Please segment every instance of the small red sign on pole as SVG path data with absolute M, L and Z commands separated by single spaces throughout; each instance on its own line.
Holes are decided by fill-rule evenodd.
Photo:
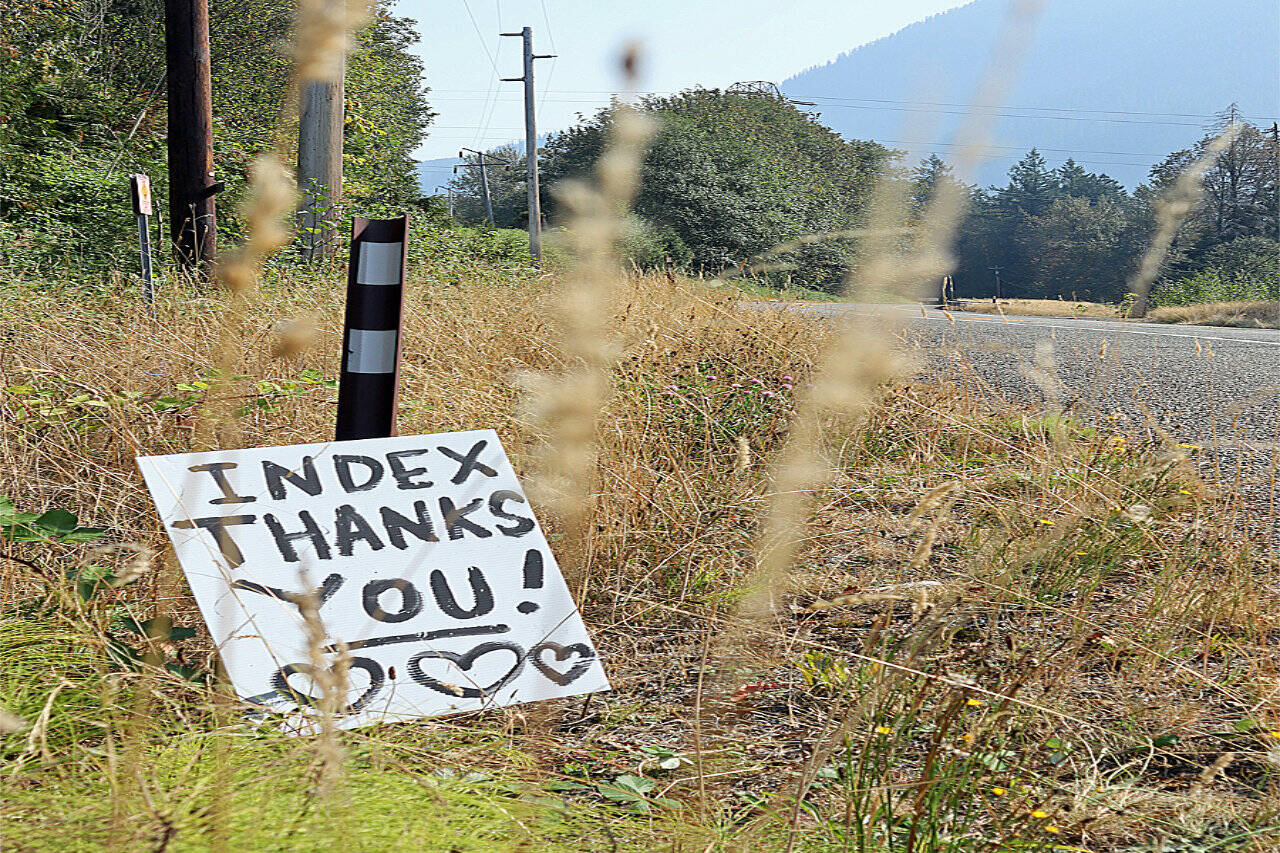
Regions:
M 144 174 L 131 174 L 130 183 L 133 211 L 135 215 L 148 216 L 153 215 L 153 211 L 150 182 L 148 176 Z

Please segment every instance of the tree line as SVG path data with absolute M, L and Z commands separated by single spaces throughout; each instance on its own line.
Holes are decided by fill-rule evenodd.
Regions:
M 717 273 L 748 266 L 773 285 L 792 283 L 833 291 L 841 287 L 844 269 L 857 263 L 858 239 L 848 233 L 864 223 L 870 190 L 881 168 L 902 184 L 915 222 L 941 182 L 957 183 L 949 164 L 933 154 L 912 168 L 902 165 L 902 154 L 869 141 L 846 140 L 783 99 L 765 94 L 696 89 L 670 96 L 641 99 L 639 108 L 659 119 L 662 127 L 645 160 L 634 225 L 625 250 L 638 265 L 657 265 L 667 256 L 687 270 Z M 1280 250 L 1280 155 L 1275 134 L 1248 122 L 1232 106 L 1194 145 L 1168 155 L 1151 169 L 1148 181 L 1131 191 L 1107 174 L 1089 171 L 1072 159 L 1053 169 L 1034 148 L 1009 170 L 1004 186 L 956 186 L 968 200 L 956 247 L 955 289 L 959 297 L 993 296 L 998 269 L 1002 296 L 1119 302 L 1153 232 L 1158 201 L 1226 126 L 1234 125 L 1238 133 L 1205 174 L 1203 199 L 1182 224 L 1165 264 L 1156 299 L 1275 298 Z M 585 176 L 601 151 L 617 108 L 615 104 L 550 137 L 540 153 L 542 175 L 552 197 L 543 206 L 555 219 L 554 185 L 560 180 Z M 527 218 L 523 153 L 513 145 L 489 151 L 488 158 L 511 163 L 513 168 L 488 170 L 497 225 L 524 228 Z M 453 183 L 458 216 L 470 222 L 482 222 L 478 168 L 463 169 Z M 825 239 L 771 255 L 766 264 L 751 263 L 772 248 L 805 235 L 825 235 Z
M 1230 124 L 1237 126 L 1234 140 L 1210 165 L 1204 177 L 1202 198 L 1178 229 L 1155 296 L 1170 300 L 1190 282 L 1216 281 L 1204 298 L 1275 298 L 1280 251 L 1280 199 L 1277 195 L 1280 155 L 1275 135 L 1243 120 L 1232 107 L 1217 126 L 1190 147 L 1171 153 L 1152 168 L 1148 180 L 1130 192 L 1106 174 L 1088 172 L 1072 160 L 1053 170 L 1034 149 L 1010 169 L 1005 186 L 968 189 L 971 203 L 958 244 L 957 295 L 991 296 L 998 267 L 1003 296 L 1033 298 L 1074 298 L 1114 302 L 1124 298 L 1129 280 L 1154 230 L 1157 206 L 1184 171 L 1203 156 L 1208 145 Z M 946 167 L 933 158 L 915 171 L 917 186 L 936 180 Z
M 624 250 L 641 266 L 660 265 L 668 255 L 683 269 L 714 274 L 749 263 L 792 268 L 798 279 L 834 287 L 855 252 L 856 242 L 847 232 L 857 227 L 879 170 L 888 162 L 890 151 L 875 142 L 849 141 L 780 98 L 710 89 L 693 89 L 667 97 L 644 97 L 637 106 L 657 119 L 660 127 L 644 161 L 639 192 Z M 619 107 L 615 103 L 567 130 L 552 135 L 539 153 L 542 182 L 548 188 L 542 208 L 553 222 L 560 210 L 554 187 L 563 180 L 587 176 L 603 149 Z M 500 227 L 523 227 L 527 221 L 523 153 L 510 146 L 490 151 L 488 158 L 511 161 L 517 168 L 489 171 L 495 218 Z M 481 222 L 479 169 L 467 168 L 453 181 L 459 214 L 474 222 Z M 836 235 L 766 258 L 760 257 L 780 243 L 813 234 Z

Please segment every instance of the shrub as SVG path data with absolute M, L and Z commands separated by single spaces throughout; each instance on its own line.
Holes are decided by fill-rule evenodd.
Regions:
M 1152 302 L 1157 307 L 1176 306 L 1220 302 L 1238 302 L 1264 300 L 1274 297 L 1277 285 L 1276 277 L 1255 277 L 1246 271 L 1234 272 L 1225 272 L 1216 268 L 1209 268 L 1182 279 L 1160 282 L 1153 291 Z

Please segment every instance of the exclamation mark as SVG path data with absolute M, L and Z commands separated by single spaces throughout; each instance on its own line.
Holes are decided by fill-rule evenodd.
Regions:
M 542 554 L 537 549 L 531 549 L 526 552 L 523 568 L 523 588 L 528 589 L 541 589 L 543 585 L 543 572 L 544 566 Z M 539 609 L 539 604 L 531 601 L 524 601 L 517 605 L 517 610 L 523 614 L 530 614 Z

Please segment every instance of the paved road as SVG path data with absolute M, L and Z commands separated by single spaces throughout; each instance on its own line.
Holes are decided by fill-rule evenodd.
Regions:
M 1153 421 L 1182 440 L 1205 448 L 1196 456 L 1206 478 L 1229 484 L 1239 482 L 1257 531 L 1269 528 L 1271 546 L 1280 543 L 1280 529 L 1272 510 L 1276 457 L 1280 449 L 1280 330 L 1183 326 L 1117 321 L 953 313 L 949 316 L 938 310 L 900 307 L 884 308 L 826 303 L 804 303 L 802 310 L 825 314 L 849 312 L 897 320 L 905 340 L 926 352 L 930 371 L 952 373 L 964 364 L 1009 398 L 1042 405 L 1055 392 L 1054 380 L 1036 382 L 1032 377 L 1038 365 L 1050 368 L 1039 375 L 1056 377 L 1060 403 L 1090 418 L 1116 415 L 1136 428 Z

